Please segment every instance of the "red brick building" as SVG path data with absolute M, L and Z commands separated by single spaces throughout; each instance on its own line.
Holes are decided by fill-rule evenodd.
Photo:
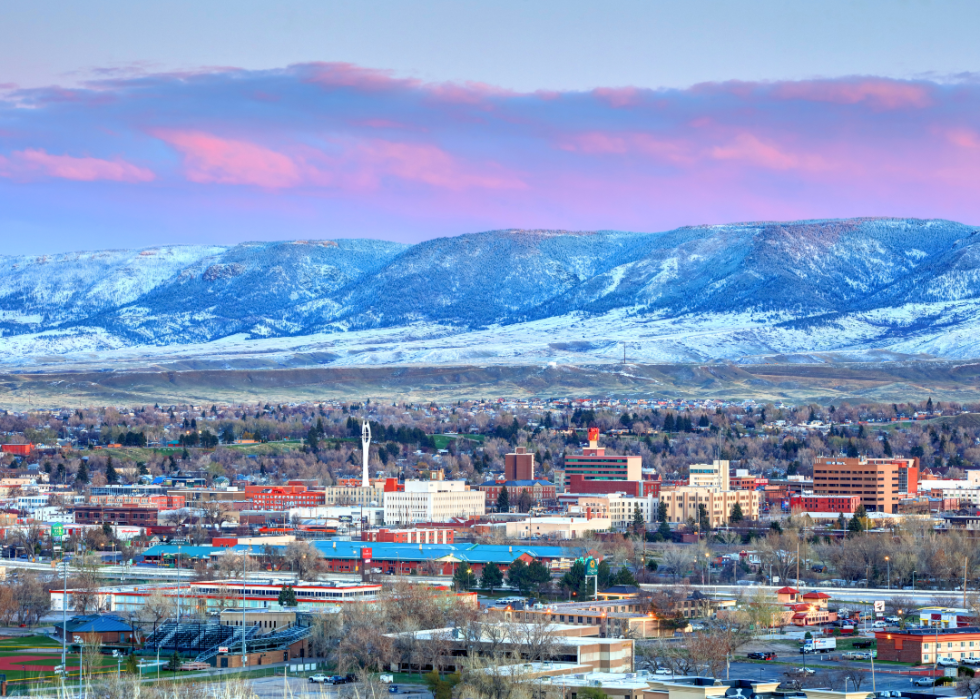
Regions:
M 534 470 L 535 462 L 534 455 L 527 452 L 526 447 L 517 447 L 516 453 L 510 453 L 505 455 L 505 465 L 504 476 L 506 481 L 511 481 L 534 480 Z
M 794 511 L 825 513 L 836 513 L 853 514 L 861 504 L 861 496 L 794 496 L 790 498 L 790 508 Z
M 549 505 L 554 503 L 557 497 L 555 484 L 545 481 L 537 480 L 525 481 L 488 481 L 476 486 L 476 489 L 485 493 L 488 507 L 494 507 L 502 489 L 506 487 L 508 494 L 508 499 L 511 508 L 516 508 L 522 493 L 529 493 L 535 505 Z
M 384 529 L 363 531 L 361 537 L 362 541 L 389 543 L 454 544 L 454 530 L 447 528 L 440 529 L 406 529 L 394 530 Z
M 755 490 L 759 487 L 764 486 L 768 484 L 768 478 L 759 478 L 752 476 L 732 476 L 730 479 L 730 490 Z
M 875 633 L 878 660 L 918 664 L 931 664 L 936 662 L 937 652 L 939 658 L 950 658 L 959 661 L 965 658 L 980 658 L 980 628 L 974 626 L 957 628 L 921 628 L 911 629 L 889 628 Z
M 153 526 L 158 524 L 158 517 L 159 511 L 154 507 L 131 505 L 76 505 L 74 511 L 76 524 L 101 524 L 106 523 L 129 526 Z
M 619 480 L 589 480 L 579 474 L 573 474 L 568 477 L 567 492 L 579 494 L 605 494 L 621 492 L 634 497 L 659 496 L 662 481 L 656 480 L 635 481 Z
M 246 499 L 251 499 L 253 509 L 280 511 L 294 507 L 311 507 L 325 504 L 326 500 L 324 491 L 308 491 L 305 486 L 298 485 L 286 486 L 245 486 L 244 494 Z

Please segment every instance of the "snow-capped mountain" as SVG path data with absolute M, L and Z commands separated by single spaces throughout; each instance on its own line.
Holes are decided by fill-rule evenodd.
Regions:
M 821 352 L 849 358 L 916 355 L 963 358 L 980 355 L 980 236 L 977 228 L 943 220 L 856 219 L 688 227 L 664 233 L 496 231 L 437 239 L 411 246 L 371 240 L 303 241 L 64 254 L 35 258 L 0 257 L 0 349 L 5 362 L 25 364 L 56 354 L 66 360 L 94 352 L 104 361 L 116 356 L 197 356 L 317 353 L 321 363 L 605 361 L 619 357 L 625 342 L 633 358 L 648 361 L 742 360 L 777 355 L 803 360 Z

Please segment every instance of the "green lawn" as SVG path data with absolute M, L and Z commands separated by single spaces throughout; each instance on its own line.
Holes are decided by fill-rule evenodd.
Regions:
M 30 648 L 52 646 L 61 646 L 61 643 L 50 637 L 45 635 L 34 635 L 30 636 L 7 638 L 0 640 L 0 653 L 7 649 Z
M 437 449 L 447 449 L 450 442 L 456 441 L 457 437 L 448 435 L 432 435 L 434 442 Z M 485 435 L 459 435 L 458 439 L 461 441 L 468 441 L 482 443 L 485 439 Z

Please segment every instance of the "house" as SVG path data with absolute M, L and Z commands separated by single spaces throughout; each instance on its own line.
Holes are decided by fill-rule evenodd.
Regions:
M 55 634 L 59 637 L 64 637 L 66 628 L 68 640 L 74 642 L 76 638 L 81 638 L 85 642 L 92 642 L 96 640 L 103 644 L 125 644 L 133 642 L 133 628 L 124 621 L 121 616 L 108 615 L 87 615 L 73 616 L 63 623 L 59 622 L 54 625 Z

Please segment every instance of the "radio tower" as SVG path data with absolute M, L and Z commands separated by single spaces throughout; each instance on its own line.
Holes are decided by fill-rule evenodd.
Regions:
M 369 451 L 371 440 L 371 430 L 367 419 L 365 418 L 362 423 L 362 432 L 361 436 L 362 448 L 362 488 L 369 488 Z

